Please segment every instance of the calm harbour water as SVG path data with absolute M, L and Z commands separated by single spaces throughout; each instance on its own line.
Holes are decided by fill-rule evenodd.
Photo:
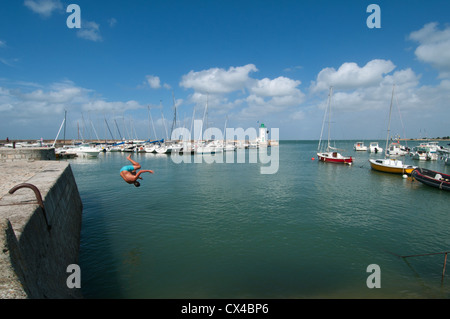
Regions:
M 132 154 L 132 158 L 140 162 L 142 169 L 153 169 L 155 174 L 144 173 L 140 188 L 126 184 L 119 175 L 119 169 L 129 163 L 126 159 L 127 153 L 103 153 L 96 159 L 69 159 L 83 202 L 83 220 L 81 236 L 80 261 L 83 294 L 87 298 L 444 298 L 450 297 L 450 273 L 441 285 L 443 255 L 403 259 L 396 256 L 438 252 L 450 250 L 450 194 L 398 176 L 371 170 L 367 159 L 381 157 L 353 150 L 354 141 L 339 142 L 338 146 L 347 149 L 345 153 L 354 157 L 353 166 L 317 162 L 313 159 L 317 146 L 317 141 L 281 141 L 279 149 L 279 168 L 276 174 L 260 174 L 261 163 L 225 163 L 175 163 L 168 155 Z M 365 281 L 370 274 L 366 270 L 369 264 L 378 264 L 381 270 L 381 289 L 369 289 Z M 418 162 L 406 157 L 407 162 L 450 174 L 450 169 L 441 162 Z

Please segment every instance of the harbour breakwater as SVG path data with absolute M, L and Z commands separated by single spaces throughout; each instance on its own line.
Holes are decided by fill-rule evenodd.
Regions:
M 5 162 L 9 162 L 21 160 L 31 161 L 40 160 L 55 160 L 55 148 L 0 148 L 0 161 Z
M 24 150 L 10 150 L 0 149 L 0 299 L 37 298 L 82 298 L 81 290 L 69 284 L 71 273 L 67 270 L 78 262 L 82 215 L 82 203 L 71 167 L 67 162 L 54 161 L 47 148 L 35 148 Z

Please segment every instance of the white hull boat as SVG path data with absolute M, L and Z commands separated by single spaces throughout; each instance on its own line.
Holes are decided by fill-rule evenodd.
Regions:
M 383 152 L 383 148 L 379 146 L 378 142 L 371 142 L 369 145 L 369 152 L 372 153 L 381 153 Z
M 387 155 L 392 156 L 404 156 L 408 154 L 409 153 L 408 149 L 404 146 L 400 145 L 400 143 L 399 142 L 395 142 L 390 144 L 387 150 Z
M 363 142 L 356 142 L 354 145 L 354 150 L 357 151 L 367 151 L 367 146 L 365 146 Z
M 79 157 L 98 157 L 98 155 L 102 152 L 100 149 L 86 145 L 82 145 L 78 146 L 75 146 L 71 147 L 67 146 L 64 147 L 66 155 L 67 154 L 74 154 Z

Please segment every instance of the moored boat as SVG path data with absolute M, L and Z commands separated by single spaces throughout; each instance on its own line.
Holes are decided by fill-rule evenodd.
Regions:
M 450 165 L 450 149 L 442 147 L 437 151 L 438 155 L 438 160 L 442 160 L 444 164 L 449 165 Z
M 364 145 L 364 142 L 356 142 L 354 145 L 354 150 L 357 151 L 367 151 L 367 149 L 368 149 L 366 145 Z
M 425 150 L 426 152 L 426 160 L 438 160 L 438 150 L 442 149 L 441 148 L 438 144 L 438 142 L 432 141 L 428 141 L 430 142 L 422 143 L 416 148 L 418 148 L 423 151 Z
M 383 172 L 387 173 L 400 174 L 406 174 L 410 175 L 415 168 L 417 168 L 417 166 L 408 165 L 403 163 L 402 161 L 395 159 L 369 159 L 370 164 L 372 169 Z
M 156 145 L 154 151 L 155 153 L 160 154 L 166 154 L 168 153 L 168 149 L 167 144 L 166 146 L 163 142 L 163 144 Z
M 319 142 L 317 154 L 319 161 L 325 162 L 336 163 L 341 163 L 351 165 L 353 160 L 351 156 L 345 156 L 339 153 L 337 148 L 330 146 L 330 135 L 331 117 L 330 119 L 331 112 L 331 108 L 332 88 L 331 86 L 329 94 L 328 104 L 325 115 L 328 114 L 328 143 L 325 151 L 320 151 L 321 147 L 322 133 Z M 323 128 L 325 121 L 325 116 L 324 117 L 324 121 L 322 127 L 322 131 L 323 133 Z
M 412 173 L 412 177 L 422 183 L 429 186 L 445 190 L 450 191 L 450 175 L 435 171 L 427 169 L 421 168 L 415 168 Z
M 392 108 L 394 94 L 395 84 L 393 87 L 390 108 L 389 114 L 389 118 L 386 142 L 385 159 L 369 159 L 370 164 L 372 169 L 378 171 L 387 173 L 400 174 L 404 175 L 406 174 L 410 175 L 415 168 L 417 168 L 416 166 L 408 165 L 397 159 L 387 158 L 389 153 L 388 146 L 390 127 L 391 116 Z
M 335 163 L 339 163 L 352 164 L 353 160 L 351 156 L 344 156 L 341 154 L 337 152 L 331 151 L 327 152 L 321 152 L 317 153 L 319 160 L 319 161 Z
M 380 152 L 380 154 L 383 150 L 384 149 L 380 147 L 378 142 L 370 142 L 369 147 L 369 152 L 372 153 L 376 153 Z
M 413 148 L 413 152 L 411 153 L 412 157 L 412 159 L 417 160 L 431 160 L 430 149 L 426 147 L 418 145 L 420 146 Z
M 144 147 L 146 153 L 153 153 L 157 152 L 155 150 L 156 147 L 155 144 L 148 144 L 150 145 L 146 145 L 145 148 Z
M 234 151 L 236 150 L 236 146 L 234 144 L 226 143 L 223 148 L 224 153 L 225 152 L 230 151 Z
M 392 142 L 387 149 L 387 154 L 391 156 L 404 156 L 408 154 L 409 153 L 409 149 L 406 147 L 402 145 L 401 145 L 399 141 L 395 141 L 397 142 Z
M 135 150 L 136 153 L 146 153 L 145 144 L 139 144 L 141 145 L 137 145 L 134 150 Z
M 66 157 L 71 156 L 72 156 L 74 153 L 76 157 L 98 157 L 98 156 L 102 151 L 98 148 L 92 146 L 87 143 L 80 143 L 82 144 L 74 145 L 66 145 L 62 147 L 64 148 L 58 149 L 58 153 L 65 155 Z

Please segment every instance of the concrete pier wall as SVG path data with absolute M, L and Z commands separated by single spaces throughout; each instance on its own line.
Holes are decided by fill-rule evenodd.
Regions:
M 82 203 L 71 167 L 67 162 L 51 161 L 31 161 L 23 159 L 10 162 L 0 162 L 0 179 L 2 183 L 0 190 L 0 298 L 81 298 L 81 289 L 67 287 L 67 280 L 71 273 L 66 271 L 69 265 L 78 263 L 82 213 Z M 36 195 L 32 189 L 25 187 L 16 190 L 12 195 L 7 191 L 21 183 L 25 183 L 33 185 L 38 189 L 42 197 L 44 209 L 37 203 Z
M 20 148 L 0 148 L 0 161 L 5 162 L 24 160 L 32 161 L 33 160 L 55 160 L 55 149 L 46 147 L 24 147 Z

